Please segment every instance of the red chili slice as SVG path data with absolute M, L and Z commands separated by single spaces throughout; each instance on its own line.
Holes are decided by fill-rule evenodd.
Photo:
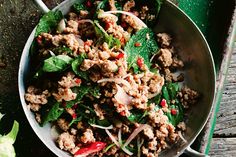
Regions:
M 77 78 L 75 79 L 75 83 L 80 84 L 81 83 L 81 79 Z
M 133 45 L 136 47 L 140 47 L 141 45 L 141 43 L 137 42 Z
M 143 66 L 144 62 L 142 58 L 138 57 L 137 62 L 138 67 L 141 68 Z
M 115 58 L 119 59 L 124 58 L 124 53 L 119 53 L 117 57 Z
M 43 40 L 42 36 L 38 36 L 36 39 L 38 44 L 42 44 L 42 38 Z
M 160 103 L 160 104 L 162 107 L 166 107 L 166 103 L 167 104 L 165 99 L 162 99 Z
M 107 144 L 103 142 L 99 142 L 98 140 L 98 142 L 94 142 L 85 147 L 84 147 L 80 149 L 74 154 L 75 156 L 78 155 L 85 155 L 83 156 L 87 155 L 97 152 L 101 151 L 106 145 Z
M 177 114 L 177 110 L 175 109 L 171 109 L 171 113 L 172 115 L 176 115 Z
M 89 0 L 86 2 L 86 6 L 88 7 L 92 7 L 92 2 Z

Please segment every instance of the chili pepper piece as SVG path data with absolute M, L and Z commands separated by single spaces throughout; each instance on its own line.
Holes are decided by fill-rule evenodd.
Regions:
M 165 99 L 162 99 L 160 103 L 160 104 L 162 107 L 166 107 L 166 103 L 167 104 Z
M 177 114 L 177 110 L 175 109 L 171 109 L 171 113 L 172 115 L 176 115 Z
M 97 141 L 99 142 L 94 142 L 85 147 L 84 147 L 80 149 L 74 154 L 75 156 L 78 155 L 84 155 L 84 156 L 97 152 L 101 151 L 106 145 L 106 143 L 102 142 L 101 142 Z
M 119 59 L 124 58 L 124 53 L 119 53 L 117 57 L 116 55 L 116 59 Z
M 142 58 L 138 57 L 137 62 L 138 67 L 141 68 L 143 66 L 144 62 Z

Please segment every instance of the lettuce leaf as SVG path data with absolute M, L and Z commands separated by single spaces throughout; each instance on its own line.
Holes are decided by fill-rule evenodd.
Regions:
M 6 135 L 0 135 L 0 157 L 14 157 L 16 156 L 15 151 L 13 145 L 16 139 L 19 129 L 19 123 L 16 121 L 15 120 L 12 128 L 10 132 Z M 3 116 L 0 112 L 0 121 Z

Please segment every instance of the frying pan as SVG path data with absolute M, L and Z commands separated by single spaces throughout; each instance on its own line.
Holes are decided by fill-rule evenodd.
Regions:
M 210 111 L 211 111 L 215 93 L 215 71 L 213 59 L 210 49 L 204 37 L 200 31 L 190 18 L 170 1 L 165 1 L 160 12 L 158 22 L 154 30 L 157 32 L 166 32 L 172 35 L 174 47 L 176 47 L 180 57 L 186 65 L 184 70 L 185 76 L 185 84 L 191 88 L 197 90 L 201 95 L 199 102 L 191 107 L 187 112 L 188 118 L 186 122 L 187 129 L 183 136 L 187 142 L 180 142 L 161 152 L 160 156 L 172 157 L 181 155 L 184 152 L 193 157 L 207 156 L 191 149 L 190 146 L 196 138 L 204 126 L 208 118 Z M 29 50 L 34 38 L 35 30 L 34 29 L 28 39 L 22 54 L 19 67 L 18 80 L 19 93 L 23 109 L 30 124 L 34 131 L 44 144 L 56 155 L 60 157 L 70 157 L 70 154 L 63 151 L 58 148 L 55 143 L 51 131 L 50 123 L 41 128 L 37 122 L 36 122 L 34 114 L 28 109 L 24 97 L 26 90 L 25 82 L 27 78 L 27 74 L 29 73 L 30 62 Z M 61 10 L 64 15 L 68 13 L 71 6 L 76 2 L 82 2 L 82 0 L 66 0 L 57 6 L 54 10 L 58 9 Z M 35 0 L 43 12 L 48 12 L 49 10 L 45 4 L 40 0 Z

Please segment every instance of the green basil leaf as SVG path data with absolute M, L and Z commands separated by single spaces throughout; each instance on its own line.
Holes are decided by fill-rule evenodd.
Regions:
M 71 7 L 78 13 L 80 13 L 81 10 L 87 10 L 87 7 L 83 4 L 79 2 L 77 3 L 76 3 Z
M 137 59 L 140 58 L 138 57 L 143 58 L 145 64 L 150 68 L 151 63 L 150 60 L 151 56 L 157 52 L 159 48 L 158 47 L 155 36 L 154 32 L 150 29 L 148 28 L 144 28 L 140 30 L 137 33 L 132 36 L 126 45 L 124 49 L 124 50 L 127 54 L 127 60 L 129 68 L 133 68 L 134 72 L 137 73 L 140 71 L 140 70 L 137 64 Z M 140 46 L 135 46 L 137 42 L 138 44 L 139 42 Z
M 73 70 L 75 74 L 84 79 L 87 80 L 89 79 L 88 72 L 84 71 L 81 71 L 79 68 L 83 61 L 86 57 L 85 55 L 81 55 L 79 56 L 72 62 L 71 67 L 72 65 L 72 70 Z
M 56 56 L 53 56 L 49 58 L 44 61 L 43 70 L 45 72 L 59 72 L 64 71 L 72 62 L 74 60 L 70 57 L 66 55 L 60 55 Z
M 106 32 L 101 26 L 97 20 L 94 21 L 95 27 L 95 32 L 98 39 L 96 43 L 97 44 L 103 44 L 105 42 L 108 44 L 109 48 L 115 47 L 120 48 L 121 46 L 121 44 L 119 40 L 111 35 L 108 35 Z
M 42 33 L 46 33 L 50 32 L 57 27 L 58 24 L 63 17 L 62 12 L 58 10 L 54 11 L 50 11 L 43 16 L 40 20 L 38 24 L 36 29 L 35 36 L 36 37 Z
M 171 111 L 171 109 L 175 109 L 177 111 L 176 115 L 172 115 L 171 113 L 172 112 L 167 112 L 166 114 L 168 118 L 170 123 L 174 126 L 176 126 L 180 123 L 179 122 L 183 121 L 184 115 L 183 105 L 176 99 L 175 102 L 175 104 L 170 106 L 169 108 L 170 110 Z
M 64 108 L 61 107 L 59 102 L 56 102 L 49 111 L 43 120 L 43 125 L 44 125 L 48 122 L 57 120 L 62 114 L 64 112 Z

